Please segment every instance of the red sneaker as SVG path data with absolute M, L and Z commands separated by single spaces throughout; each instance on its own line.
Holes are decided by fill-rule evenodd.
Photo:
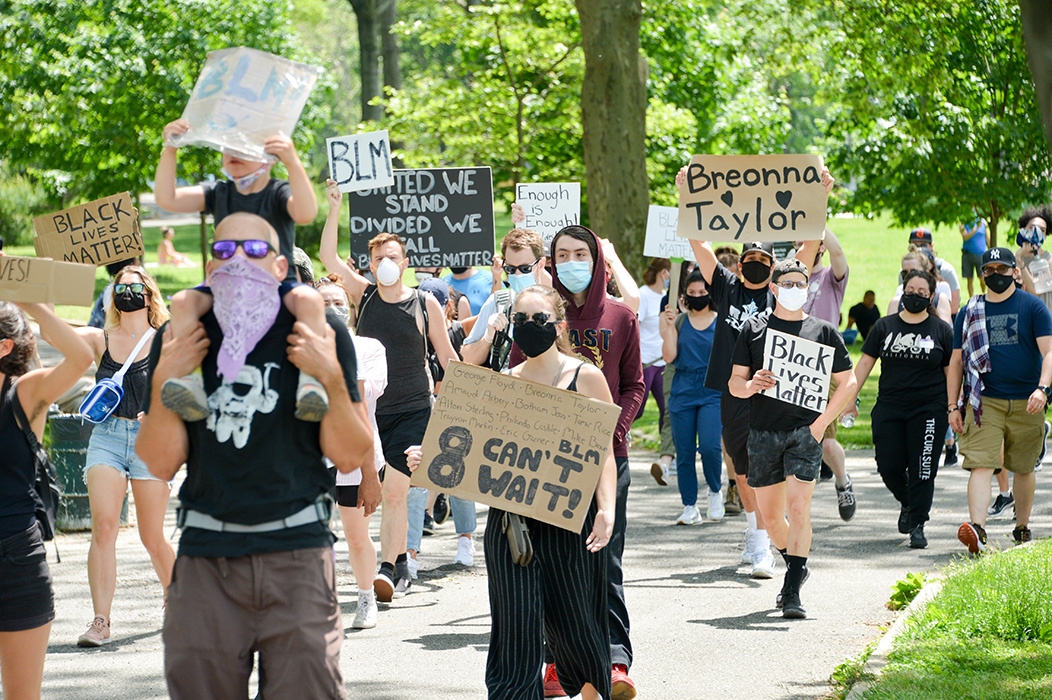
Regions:
M 633 700 L 637 695 L 634 683 L 629 677 L 627 673 L 627 666 L 622 664 L 617 664 L 612 667 L 611 681 L 612 679 L 612 700 Z
M 544 697 L 566 697 L 567 695 L 560 683 L 557 675 L 555 663 L 551 663 L 546 665 L 543 684 L 544 688 Z

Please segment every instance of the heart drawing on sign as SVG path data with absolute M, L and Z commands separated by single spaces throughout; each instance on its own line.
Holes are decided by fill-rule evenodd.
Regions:
M 733 193 L 729 191 L 721 195 L 721 199 L 728 207 L 732 206 L 733 200 Z
M 776 193 L 776 199 L 779 205 L 784 209 L 786 209 L 790 203 L 793 195 L 791 191 L 780 191 Z

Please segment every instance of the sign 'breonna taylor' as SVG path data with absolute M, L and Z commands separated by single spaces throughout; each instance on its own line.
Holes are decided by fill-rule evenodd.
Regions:
M 760 392 L 766 396 L 821 413 L 826 409 L 834 351 L 832 347 L 768 328 L 766 332 L 764 351 L 764 367 L 773 373 L 777 380 L 776 386 Z
M 492 178 L 490 167 L 407 169 L 395 170 L 393 186 L 350 193 L 347 198 L 350 211 L 350 249 L 356 264 L 362 269 L 368 266 L 368 241 L 383 232 L 399 235 L 406 244 L 410 267 L 462 267 L 491 265 L 495 242 Z

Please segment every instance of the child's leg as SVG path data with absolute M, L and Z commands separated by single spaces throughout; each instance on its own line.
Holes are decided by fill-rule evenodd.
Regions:
M 162 402 L 164 406 L 178 415 L 185 421 L 192 422 L 202 420 L 208 416 L 207 398 L 200 369 L 189 375 L 166 381 L 162 389 Z M 213 298 L 211 294 L 197 289 L 188 289 L 176 293 L 170 303 L 171 315 L 170 326 L 174 337 L 186 337 L 192 332 L 201 318 L 212 308 Z
M 325 304 L 320 294 L 308 285 L 300 284 L 289 289 L 283 296 L 283 302 L 287 310 L 300 322 L 304 323 L 315 333 L 323 336 L 328 325 L 325 316 Z M 320 422 L 328 410 L 328 401 L 327 392 L 316 379 L 305 373 L 300 372 L 296 397 L 296 417 L 301 420 L 312 422 Z

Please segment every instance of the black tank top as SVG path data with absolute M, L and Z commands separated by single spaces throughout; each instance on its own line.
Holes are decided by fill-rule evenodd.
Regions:
M 3 453 L 0 463 L 0 540 L 24 532 L 35 523 L 35 502 L 33 492 L 35 457 L 22 430 L 15 421 L 11 400 L 17 400 L 12 384 L 0 397 L 0 443 Z
M 359 335 L 380 340 L 387 352 L 388 382 L 386 389 L 377 401 L 376 414 L 385 415 L 419 411 L 430 407 L 431 386 L 427 368 L 426 345 L 425 339 L 420 330 L 420 323 L 423 319 L 421 292 L 415 290 L 407 299 L 394 303 L 388 303 L 382 299 L 375 285 L 370 285 L 363 296 L 357 330 Z
M 135 420 L 148 391 L 148 376 L 149 358 L 147 357 L 132 364 L 125 375 L 123 381 L 124 395 L 113 416 Z M 108 332 L 105 336 L 106 349 L 100 361 L 95 376 L 96 382 L 104 378 L 112 378 L 121 368 L 124 364 L 115 361 L 111 356 L 108 345 Z

